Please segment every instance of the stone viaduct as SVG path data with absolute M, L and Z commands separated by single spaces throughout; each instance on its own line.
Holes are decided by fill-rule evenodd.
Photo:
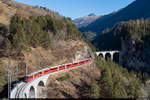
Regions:
M 111 51 L 99 51 L 95 53 L 97 54 L 95 55 L 100 56 L 105 59 L 110 58 L 112 59 L 110 60 L 115 60 L 114 57 L 114 56 L 118 56 L 117 57 L 119 61 L 118 62 L 120 65 L 122 61 L 122 52 L 117 50 L 113 50 Z

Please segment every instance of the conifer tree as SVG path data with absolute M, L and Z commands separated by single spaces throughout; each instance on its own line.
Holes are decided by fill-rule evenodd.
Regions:
M 94 79 L 91 80 L 90 89 L 90 97 L 93 98 L 99 98 L 99 91 L 100 91 L 97 81 Z

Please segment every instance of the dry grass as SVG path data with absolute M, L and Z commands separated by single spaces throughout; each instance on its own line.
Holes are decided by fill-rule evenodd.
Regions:
M 79 68 L 72 70 L 64 72 L 61 72 L 57 74 L 50 76 L 48 82 L 47 81 L 48 93 L 48 98 L 80 98 L 84 97 L 85 98 L 89 97 L 89 88 L 91 81 L 92 78 L 98 79 L 100 76 L 100 70 L 95 67 L 94 64 L 90 64 L 92 65 L 85 65 Z M 63 81 L 57 80 L 58 79 L 61 77 L 68 74 L 69 75 L 69 79 L 67 79 Z
M 13 1 L 9 0 L 0 0 L 0 23 L 2 23 L 8 25 L 9 25 L 10 19 L 12 16 L 16 14 L 26 17 L 33 15 L 37 16 L 38 15 L 48 15 L 46 14 L 53 16 L 51 17 L 56 17 L 54 18 L 59 19 L 64 18 L 55 12 L 49 10 L 48 12 L 48 10 L 44 10 L 43 8 L 36 7 L 23 4 Z

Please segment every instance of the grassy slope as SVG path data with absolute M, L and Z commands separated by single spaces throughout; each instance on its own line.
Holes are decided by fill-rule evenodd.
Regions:
M 14 1 L 6 0 L 0 0 L 0 20 L 1 18 L 0 23 L 2 23 L 8 25 L 10 21 L 10 18 L 15 14 L 17 14 L 25 17 L 33 15 L 47 15 L 45 14 L 52 15 L 50 16 L 57 18 L 55 19 L 59 19 L 63 17 L 61 16 L 57 13 L 50 10 L 46 10 L 42 8 L 31 6 L 19 3 Z

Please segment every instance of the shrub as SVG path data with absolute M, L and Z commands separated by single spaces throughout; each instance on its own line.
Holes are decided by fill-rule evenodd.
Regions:
M 6 85 L 7 81 L 7 73 L 1 60 L 0 61 L 0 81 L 1 79 L 0 86 L 0 93 L 3 89 L 4 85 Z
M 2 36 L 6 36 L 6 33 L 8 33 L 8 29 L 5 25 L 0 23 L 0 33 Z
M 67 74 L 59 78 L 57 78 L 58 81 L 62 81 L 66 80 L 70 78 L 69 74 Z
M 99 98 L 99 96 L 100 92 L 99 94 L 100 90 L 98 84 L 98 82 L 94 79 L 92 79 L 91 82 L 90 87 L 90 91 L 89 89 L 90 93 L 90 97 L 93 98 Z
M 132 79 L 129 84 L 127 88 L 127 93 L 130 98 L 138 98 L 140 94 L 140 90 L 138 81 L 136 79 Z

